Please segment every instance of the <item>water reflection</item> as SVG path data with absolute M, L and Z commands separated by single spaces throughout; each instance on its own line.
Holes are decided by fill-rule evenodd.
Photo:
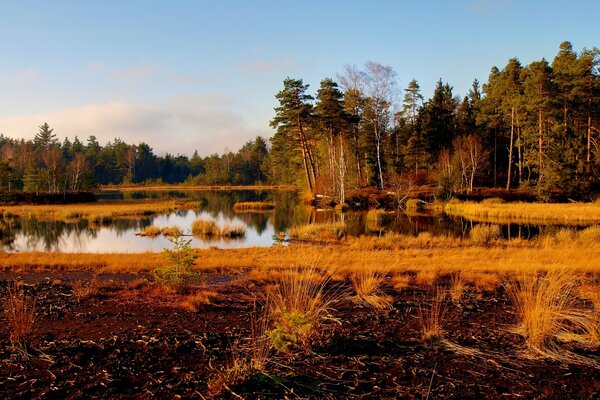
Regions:
M 388 231 L 418 236 L 422 232 L 428 232 L 434 235 L 447 235 L 464 238 L 477 223 L 463 218 L 450 216 L 442 213 L 431 214 L 425 213 L 383 213 L 369 217 L 366 212 L 340 214 L 332 210 L 319 210 L 299 204 L 297 194 L 290 192 L 252 191 L 218 192 L 214 191 L 161 191 L 150 192 L 112 192 L 103 195 L 101 201 L 127 200 L 166 199 L 188 197 L 200 201 L 201 207 L 194 210 L 180 210 L 170 214 L 138 218 L 113 219 L 107 226 L 89 225 L 87 220 L 71 221 L 39 221 L 34 218 L 10 219 L 0 220 L 0 242 L 4 251 L 127 252 L 160 251 L 164 248 L 171 247 L 171 243 L 164 237 L 153 238 L 136 236 L 138 232 L 151 225 L 162 227 L 177 225 L 186 234 L 190 235 L 192 222 L 198 218 L 215 220 L 219 224 L 231 223 L 246 225 L 246 238 L 239 240 L 202 240 L 194 237 L 191 246 L 205 248 L 214 246 L 222 248 L 261 246 L 272 246 L 280 232 L 286 232 L 289 227 L 308 223 L 345 222 L 349 235 L 385 235 Z M 551 234 L 559 230 L 561 226 L 544 226 L 529 224 L 503 224 L 502 229 L 504 238 L 532 239 L 541 234 Z M 233 211 L 234 203 L 248 201 L 262 201 L 276 203 L 274 211 L 257 213 L 239 213 Z

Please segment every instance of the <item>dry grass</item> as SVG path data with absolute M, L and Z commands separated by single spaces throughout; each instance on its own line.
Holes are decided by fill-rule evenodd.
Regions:
M 306 350 L 310 348 L 310 339 L 319 333 L 321 325 L 328 316 L 333 299 L 327 296 L 325 292 L 325 287 L 329 279 L 328 275 L 318 268 L 312 266 L 303 268 L 299 267 L 284 269 L 275 280 L 274 284 L 268 287 L 266 295 L 270 319 L 274 322 L 274 328 L 267 333 L 276 349 L 283 352 L 299 350 Z
M 452 274 L 450 276 L 449 294 L 452 301 L 456 303 L 460 301 L 466 288 L 465 282 L 460 271 Z
M 471 229 L 470 234 L 470 238 L 472 242 L 478 245 L 488 246 L 493 242 L 499 240 L 501 237 L 501 230 L 499 225 L 478 224 Z
M 275 203 L 269 202 L 238 202 L 234 204 L 233 210 L 237 212 L 260 212 L 271 211 L 275 209 Z
M 246 233 L 246 227 L 241 224 L 225 224 L 220 228 L 215 221 L 211 220 L 196 219 L 192 224 L 192 231 L 193 235 L 206 240 L 222 238 L 227 239 L 237 239 L 245 237 Z
M 160 232 L 164 236 L 173 237 L 177 237 L 182 235 L 182 233 L 181 229 L 177 226 L 173 226 L 169 227 L 163 227 Z
M 346 234 L 346 226 L 340 222 L 334 223 L 317 223 L 304 225 L 288 229 L 288 235 L 290 239 L 304 241 L 327 241 L 338 240 Z
M 187 296 L 185 298 L 181 303 L 182 308 L 192 312 L 196 312 L 200 310 L 203 306 L 211 304 L 213 299 L 219 295 L 216 292 L 207 290 L 199 290 L 194 293 Z
M 138 233 L 139 236 L 146 237 L 155 237 L 160 235 L 161 234 L 161 230 L 160 228 L 153 225 L 152 225 L 145 227 L 142 231 Z
M 0 214 L 7 214 L 30 218 L 36 218 L 42 220 L 69 220 L 83 218 L 87 219 L 91 224 L 100 224 L 105 223 L 117 217 L 137 217 L 171 212 L 177 210 L 181 210 L 199 208 L 200 202 L 193 200 L 168 200 L 164 201 L 141 201 L 98 203 L 73 204 L 69 205 L 26 205 L 0 206 Z
M 506 290 L 516 307 L 519 323 L 514 331 L 526 338 L 528 355 L 566 361 L 577 361 L 578 357 L 567 351 L 560 350 L 556 340 L 589 342 L 597 332 L 597 320 L 582 308 L 578 296 L 578 287 L 581 281 L 577 274 L 565 269 L 546 272 L 533 271 L 529 273 L 522 273 L 506 283 Z
M 442 341 L 444 333 L 443 326 L 443 321 L 446 310 L 445 300 L 447 296 L 445 292 L 436 286 L 433 296 L 428 303 L 424 299 L 418 309 L 419 317 L 419 321 L 421 329 L 423 342 L 429 345 L 437 345 Z
M 85 281 L 79 280 L 72 282 L 72 292 L 73 296 L 79 300 L 94 295 L 98 292 L 97 282 L 95 278 L 90 281 L 91 282 L 86 283 Z
M 35 311 L 35 302 L 25 294 L 23 287 L 14 282 L 8 285 L 7 290 L 7 297 L 4 308 L 8 325 L 9 337 L 13 353 L 20 359 L 27 359 L 29 356 L 28 345 L 28 341 L 34 327 Z
M 411 276 L 403 274 L 397 274 L 392 276 L 391 281 L 392 284 L 394 289 L 398 291 L 408 288 L 412 279 L 411 280 Z
M 386 295 L 381 289 L 382 284 L 386 281 L 387 272 L 380 269 L 367 267 L 354 272 L 351 276 L 351 282 L 356 294 L 353 298 L 355 302 L 377 309 L 382 309 L 391 308 L 391 297 Z
M 462 202 L 454 200 L 447 203 L 444 209 L 447 214 L 464 216 L 485 222 L 498 222 L 502 221 L 550 223 L 558 223 L 562 224 L 575 223 L 595 223 L 600 222 L 600 203 L 518 203 Z

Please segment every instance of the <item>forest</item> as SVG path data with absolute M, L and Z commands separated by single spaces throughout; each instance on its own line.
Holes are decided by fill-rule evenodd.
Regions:
M 514 57 L 502 68 L 492 67 L 486 83 L 474 81 L 467 95 L 462 99 L 456 96 L 451 85 L 439 80 L 430 99 L 424 100 L 418 81 L 412 79 L 403 90 L 399 88 L 394 68 L 370 61 L 361 68 L 346 65 L 336 79 L 324 78 L 314 96 L 302 79 L 287 78 L 276 98 L 279 104 L 270 123 L 275 131 L 269 142 L 260 136 L 250 141 L 237 151 L 201 157 L 197 151 L 191 156 L 166 154 L 158 157 L 147 143 L 129 144 L 117 138 L 103 146 L 91 135 L 84 144 L 77 138 L 60 143 L 49 124 L 43 123 L 33 141 L 0 136 L 0 186 L 3 190 L 46 191 L 50 192 L 86 190 L 105 184 L 165 183 L 222 184 L 293 183 L 317 193 L 336 195 L 343 201 L 346 190 L 368 186 L 384 188 L 431 185 L 439 198 L 449 198 L 454 192 L 469 192 L 476 186 L 527 189 L 548 200 L 558 193 L 584 199 L 599 190 L 599 183 L 600 52 L 597 48 L 575 51 L 570 42 L 563 42 L 553 60 L 540 59 L 524 66 Z

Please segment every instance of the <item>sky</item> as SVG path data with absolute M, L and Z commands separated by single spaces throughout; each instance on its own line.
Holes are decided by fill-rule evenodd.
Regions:
M 523 65 L 543 57 L 552 61 L 561 42 L 569 40 L 576 51 L 600 45 L 599 0 L 457 0 L 451 1 L 313 0 L 129 1 L 26 1 L 0 0 L 0 133 L 13 138 L 32 139 L 42 123 L 47 122 L 60 139 L 95 135 L 102 145 L 118 137 L 128 143 L 147 142 L 157 154 L 192 154 L 196 149 L 201 156 L 235 150 L 258 135 L 269 138 L 274 132 L 268 125 L 277 104 L 275 97 L 286 77 L 302 78 L 313 94 L 324 77 L 336 78 L 346 64 L 361 67 L 368 60 L 391 66 L 398 74 L 398 102 L 409 81 L 416 78 L 426 99 L 440 78 L 454 87 L 454 95 L 465 96 L 475 78 L 484 83 L 492 66 L 504 67 L 510 57 L 517 57 Z

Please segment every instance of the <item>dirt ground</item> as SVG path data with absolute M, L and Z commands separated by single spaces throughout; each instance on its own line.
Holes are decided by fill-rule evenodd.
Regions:
M 72 282 L 79 280 L 90 280 L 91 274 L 67 275 L 32 274 L 21 276 L 28 284 L 24 289 L 36 302 L 35 329 L 29 346 L 31 355 L 27 362 L 12 357 L 5 314 L 0 315 L 0 398 L 14 399 L 145 398 L 210 398 L 209 381 L 227 368 L 251 335 L 251 326 L 257 311 L 255 298 L 256 284 L 242 278 L 214 275 L 207 280 L 211 290 L 219 293 L 211 303 L 194 312 L 181 308 L 182 294 L 166 294 L 138 282 L 135 275 L 105 275 L 97 278 L 96 293 L 83 297 L 73 295 Z M 509 329 L 516 323 L 514 310 L 502 288 L 482 293 L 468 288 L 460 302 L 446 302 L 443 322 L 445 342 L 426 345 L 421 339 L 419 309 L 433 296 L 431 287 L 412 287 L 395 291 L 389 283 L 385 291 L 393 296 L 393 308 L 383 311 L 361 306 L 344 297 L 331 309 L 331 319 L 310 351 L 294 354 L 272 353 L 264 373 L 256 373 L 243 381 L 233 381 L 216 398 L 270 399 L 274 398 L 357 399 L 429 398 L 435 399 L 600 399 L 600 366 L 528 358 L 523 356 L 524 340 Z M 565 348 L 585 357 L 600 357 L 600 351 L 561 344 Z M 338 295 L 351 287 L 346 281 L 331 288 Z M 8 278 L 5 274 L 0 290 L 4 299 Z

